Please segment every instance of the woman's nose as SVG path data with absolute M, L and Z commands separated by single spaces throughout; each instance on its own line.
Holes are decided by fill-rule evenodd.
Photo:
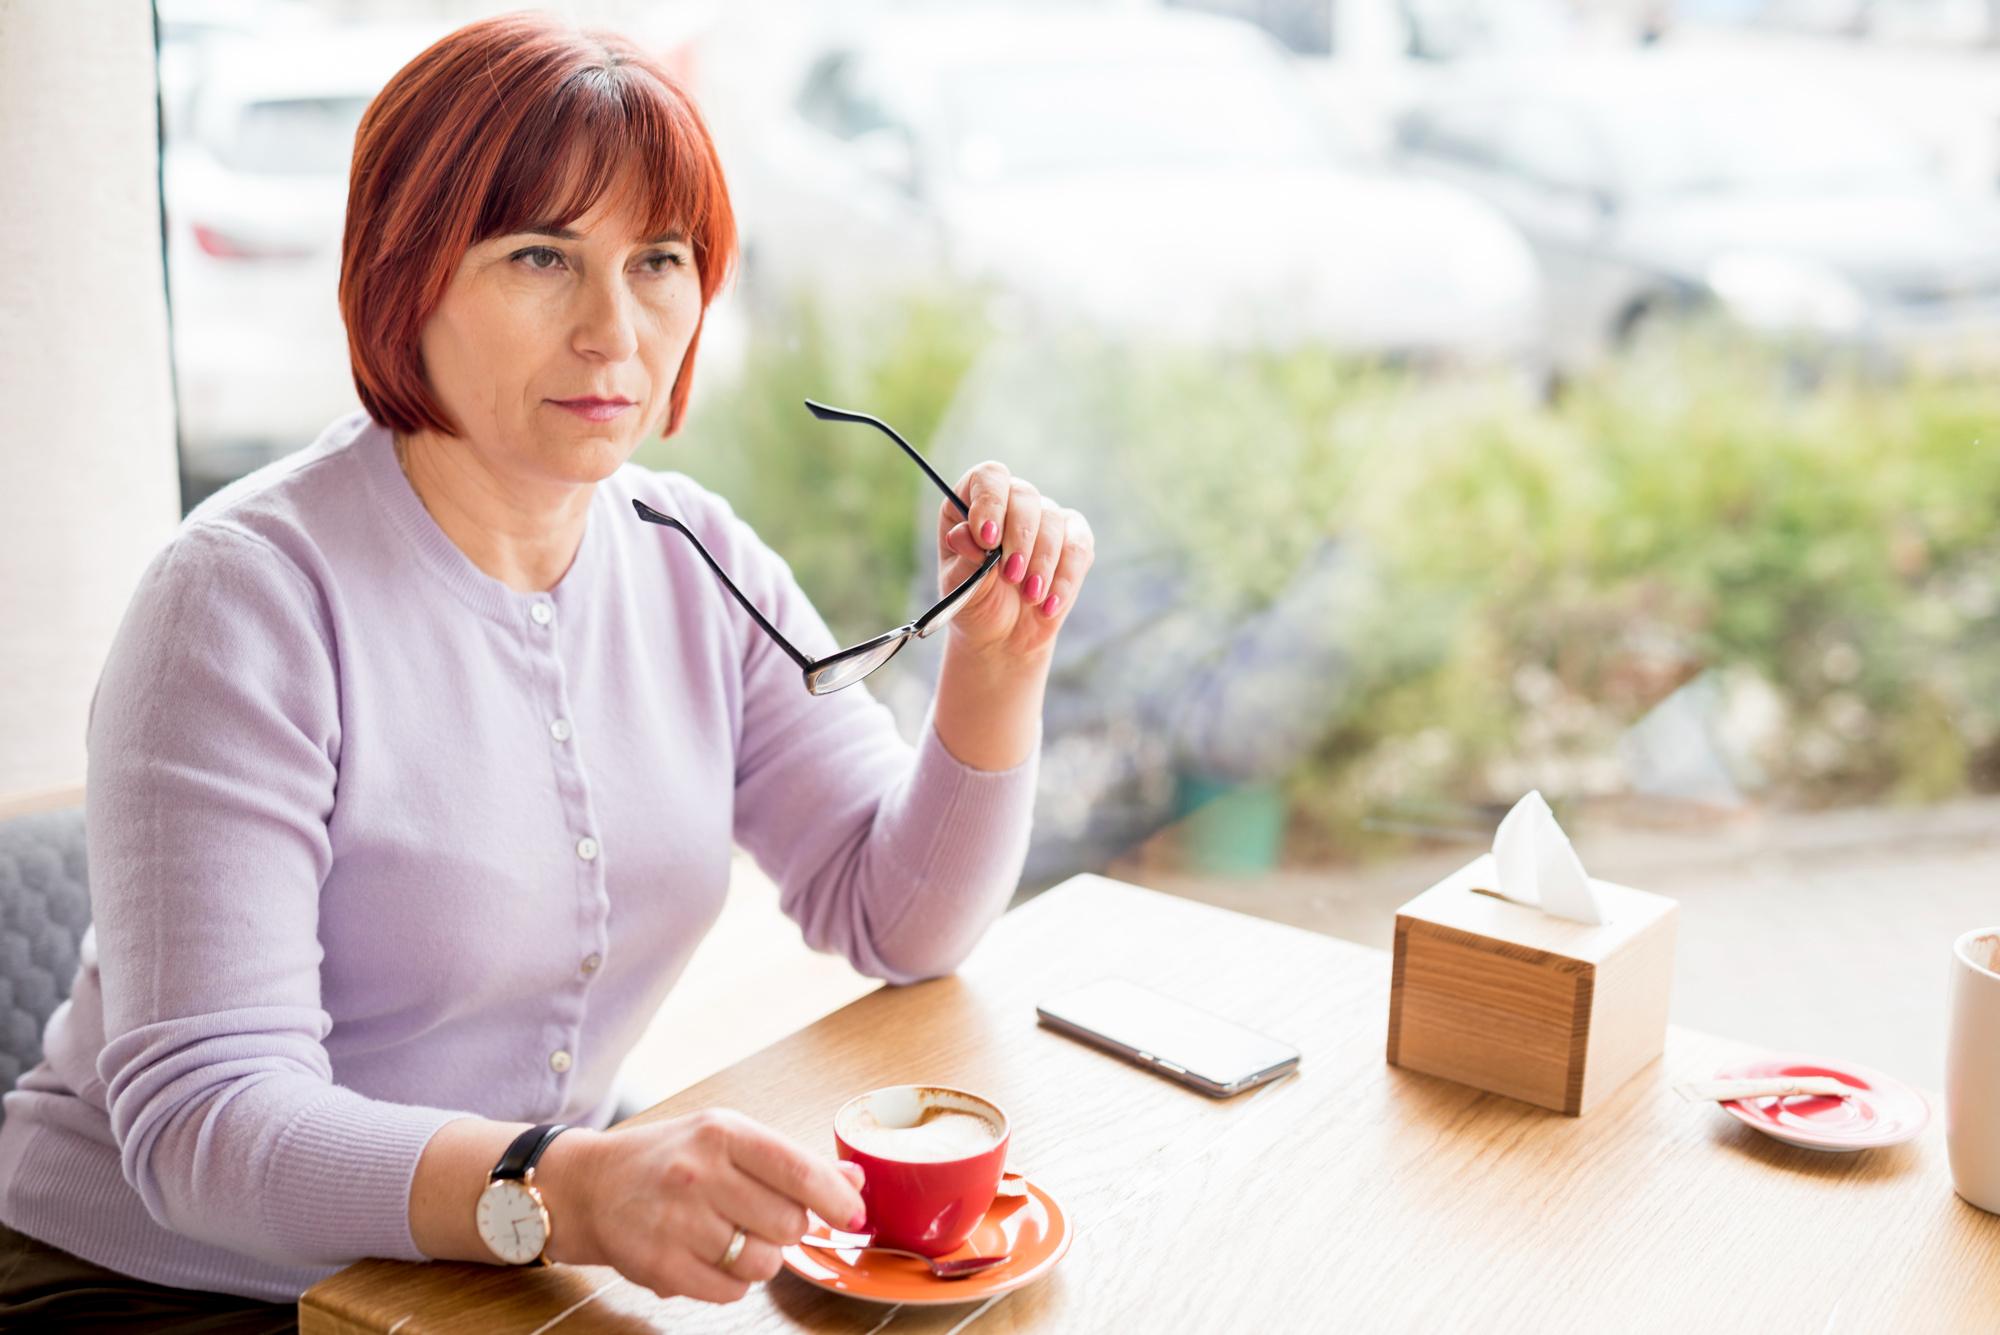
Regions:
M 635 354 L 637 343 L 637 331 L 632 316 L 630 295 L 618 283 L 591 284 L 583 296 L 583 307 L 573 337 L 573 346 L 580 354 L 611 362 L 622 362 Z

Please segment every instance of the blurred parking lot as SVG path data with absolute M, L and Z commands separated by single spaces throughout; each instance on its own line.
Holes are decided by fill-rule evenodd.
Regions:
M 884 414 L 952 469 L 997 456 L 1094 518 L 1104 555 L 1062 647 L 1050 701 L 1033 879 L 1104 865 L 1176 820 L 1190 867 L 1231 873 L 1404 854 L 1444 831 L 1480 830 L 1529 786 L 1565 809 L 1710 813 L 1941 801 L 2000 787 L 2000 467 L 2000 392 L 2000 6 L 1985 0 L 1208 0 L 1204 3 L 601 3 L 565 7 L 651 44 L 696 90 L 721 144 L 744 232 L 744 268 L 710 321 L 688 430 L 641 453 L 717 488 L 784 553 L 843 638 L 872 634 L 921 594 L 928 523 L 904 470 L 818 428 L 796 406 L 806 394 Z M 498 6 L 452 1 L 160 0 L 165 205 L 186 502 L 307 443 L 355 402 L 334 295 L 348 151 L 366 99 L 427 40 Z M 880 687 L 908 726 L 921 722 L 927 660 L 909 652 Z

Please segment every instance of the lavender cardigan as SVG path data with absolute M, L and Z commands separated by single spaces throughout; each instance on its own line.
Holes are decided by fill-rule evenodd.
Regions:
M 812 698 L 795 667 L 732 603 L 681 535 L 634 519 L 632 497 L 686 519 L 764 612 L 810 653 L 830 651 L 831 637 L 783 565 L 721 501 L 683 478 L 627 467 L 599 486 L 576 563 L 553 592 L 519 595 L 477 570 L 437 528 L 399 471 L 386 433 L 357 415 L 334 425 L 311 450 L 229 488 L 194 513 L 144 577 L 104 668 L 90 722 L 89 849 L 95 924 L 72 999 L 49 1022 L 45 1059 L 6 1099 L 0 1135 L 0 1219 L 40 1240 L 146 1281 L 282 1301 L 361 1256 L 420 1259 L 408 1229 L 408 1195 L 419 1153 L 440 1125 L 462 1116 L 604 1125 L 614 1073 L 722 906 L 733 839 L 772 874 L 807 941 L 893 982 L 949 972 L 1004 907 L 1025 856 L 1035 765 L 989 774 L 962 767 L 928 729 L 913 753 L 864 689 Z

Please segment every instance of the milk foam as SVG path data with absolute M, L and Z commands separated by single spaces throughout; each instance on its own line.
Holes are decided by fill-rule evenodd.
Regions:
M 932 1105 L 923 1109 L 916 1125 L 884 1126 L 869 1107 L 860 1108 L 850 1117 L 844 1131 L 845 1140 L 856 1149 L 881 1158 L 901 1162 L 924 1163 L 945 1162 L 972 1157 L 990 1150 L 1002 1138 L 999 1126 L 976 1112 Z

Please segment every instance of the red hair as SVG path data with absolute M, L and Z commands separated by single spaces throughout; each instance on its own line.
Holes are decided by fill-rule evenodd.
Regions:
M 470 246 L 528 228 L 565 227 L 613 192 L 633 200 L 649 237 L 682 230 L 693 246 L 704 312 L 736 259 L 734 218 L 718 156 L 693 100 L 662 66 L 613 34 L 579 32 L 544 16 L 516 14 L 472 23 L 437 42 L 397 73 L 369 106 L 359 125 L 351 174 L 339 288 L 356 388 L 372 419 L 396 432 L 458 432 L 435 398 L 423 367 L 419 338 Z M 667 432 L 678 430 L 684 416 L 700 332 L 699 322 L 672 388 Z

